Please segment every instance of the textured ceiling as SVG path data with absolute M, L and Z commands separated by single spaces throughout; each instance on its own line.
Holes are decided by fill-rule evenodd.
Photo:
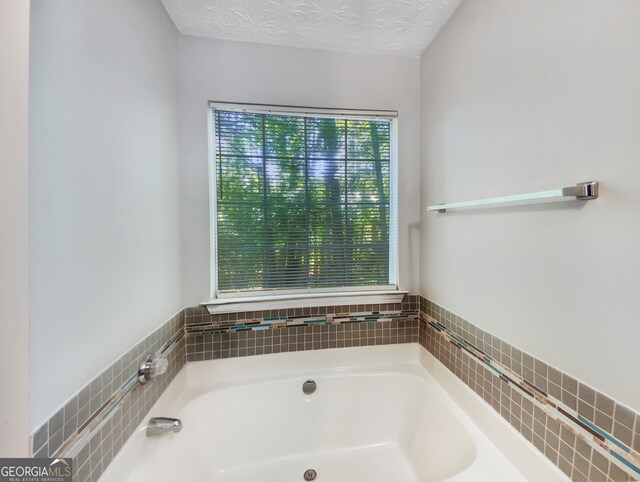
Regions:
M 419 56 L 450 17 L 462 0 L 161 0 L 180 33 L 189 35 L 286 46 L 314 48 L 364 53 L 372 53 L 408 56 Z

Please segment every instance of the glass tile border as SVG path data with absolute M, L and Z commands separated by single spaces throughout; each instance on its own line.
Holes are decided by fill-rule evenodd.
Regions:
M 574 481 L 590 481 L 623 482 L 640 480 L 640 415 L 602 393 L 485 331 L 428 299 L 420 296 L 420 343 L 489 404 L 530 442 Z
M 355 318 L 372 317 L 383 318 L 385 314 L 389 318 L 401 318 L 403 313 L 407 317 L 418 318 L 419 312 L 419 296 L 408 294 L 403 298 L 402 303 L 348 305 L 312 306 L 297 308 L 273 310 L 260 310 L 210 315 L 204 306 L 186 308 L 185 315 L 185 324 L 187 334 L 199 332 L 222 330 L 240 330 L 246 328 L 257 329 L 276 328 L 286 325 L 304 324 L 308 322 L 314 323 L 323 319 L 336 324 L 351 321 L 371 321 L 369 320 L 349 320 L 345 318 Z
M 373 322 L 362 322 L 343 324 L 313 324 L 258 330 L 214 332 L 192 335 L 187 338 L 187 361 L 191 362 L 287 352 L 365 346 L 418 342 L 420 321 L 416 318 Z

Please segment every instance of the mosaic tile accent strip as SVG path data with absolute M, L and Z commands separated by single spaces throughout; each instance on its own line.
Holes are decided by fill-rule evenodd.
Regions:
M 640 480 L 640 415 L 564 373 L 525 353 L 428 300 L 420 298 L 421 312 L 420 343 L 424 346 L 496 410 L 528 440 L 574 481 L 599 481 L 614 482 Z
M 418 342 L 419 317 L 418 306 L 419 296 L 407 295 L 401 304 L 393 304 L 316 307 L 209 315 L 205 308 L 198 307 L 187 309 L 186 321 L 187 347 L 187 361 L 196 361 L 284 352 L 397 343 Z
M 187 338 L 187 361 L 198 361 L 275 353 L 336 348 L 418 342 L 420 320 L 416 319 L 402 319 L 391 321 L 363 322 L 339 324 L 317 324 L 291 325 L 287 327 L 275 328 L 265 330 L 221 331 L 193 335 Z
M 89 383 L 46 422 L 32 434 L 32 457 L 73 457 L 74 482 L 96 481 L 143 418 L 185 363 L 184 309 L 126 353 Z M 141 386 L 137 381 L 137 366 L 143 355 L 148 352 L 158 353 L 169 358 L 169 370 L 151 383 Z
M 229 330 L 233 331 L 274 329 L 289 326 L 319 323 L 337 324 L 362 321 L 363 322 L 386 321 L 405 318 L 417 319 L 419 314 L 419 295 L 406 295 L 402 303 L 390 304 L 347 305 L 322 306 L 288 309 L 257 311 L 221 314 L 210 315 L 205 307 L 186 308 L 186 326 L 187 334 Z

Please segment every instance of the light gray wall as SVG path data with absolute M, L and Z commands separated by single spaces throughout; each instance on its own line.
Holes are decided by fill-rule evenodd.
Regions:
M 30 406 L 32 428 L 37 426 L 89 380 L 181 308 L 179 216 L 179 177 L 177 32 L 158 0 L 119 0 L 101 1 L 67 0 L 40 0 L 32 2 L 30 112 L 31 345 Z
M 183 238 L 183 280 L 185 305 L 191 306 L 210 299 L 209 193 L 208 189 L 207 122 L 208 100 L 340 108 L 394 109 L 399 111 L 399 218 L 400 284 L 402 289 L 417 290 L 419 285 L 419 134 L 419 59 L 351 54 L 314 50 L 279 47 L 185 36 L 180 38 L 181 165 Z
M 0 351 L 0 384 L 2 391 L 0 398 L 0 457 L 28 457 L 28 369 L 29 300 L 28 185 L 28 70 L 29 48 L 29 2 L 22 0 L 5 0 L 0 3 L 0 64 L 2 68 L 0 75 L 0 337 L 2 344 Z
M 632 407 L 640 410 L 640 366 L 637 347 L 640 337 L 638 281 L 640 261 L 640 5 L 637 0 L 607 2 L 600 0 L 488 0 L 464 2 L 422 58 L 422 205 L 547 189 L 590 180 L 601 181 L 601 198 L 590 202 L 450 212 L 444 215 L 422 212 L 421 293 L 496 335 L 591 384 Z

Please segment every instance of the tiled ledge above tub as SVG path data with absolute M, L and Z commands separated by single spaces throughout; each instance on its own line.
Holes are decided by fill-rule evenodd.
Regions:
M 33 457 L 73 457 L 73 482 L 96 481 L 140 422 L 185 363 L 184 310 L 182 310 L 126 353 L 84 387 L 48 420 L 31 435 Z M 149 352 L 160 354 L 169 358 L 169 370 L 151 383 L 140 385 L 137 381 L 138 364 L 143 355 Z
M 287 309 L 255 311 L 210 315 L 204 307 L 188 308 L 186 313 L 187 361 L 193 361 L 284 352 L 396 343 L 418 342 L 419 314 L 418 296 L 406 295 L 401 303 L 360 305 L 312 306 Z
M 476 392 L 528 440 L 574 481 L 611 482 L 625 482 L 640 479 L 640 415 L 614 400 L 490 334 L 427 299 L 420 297 L 421 324 L 420 329 L 420 343 Z

